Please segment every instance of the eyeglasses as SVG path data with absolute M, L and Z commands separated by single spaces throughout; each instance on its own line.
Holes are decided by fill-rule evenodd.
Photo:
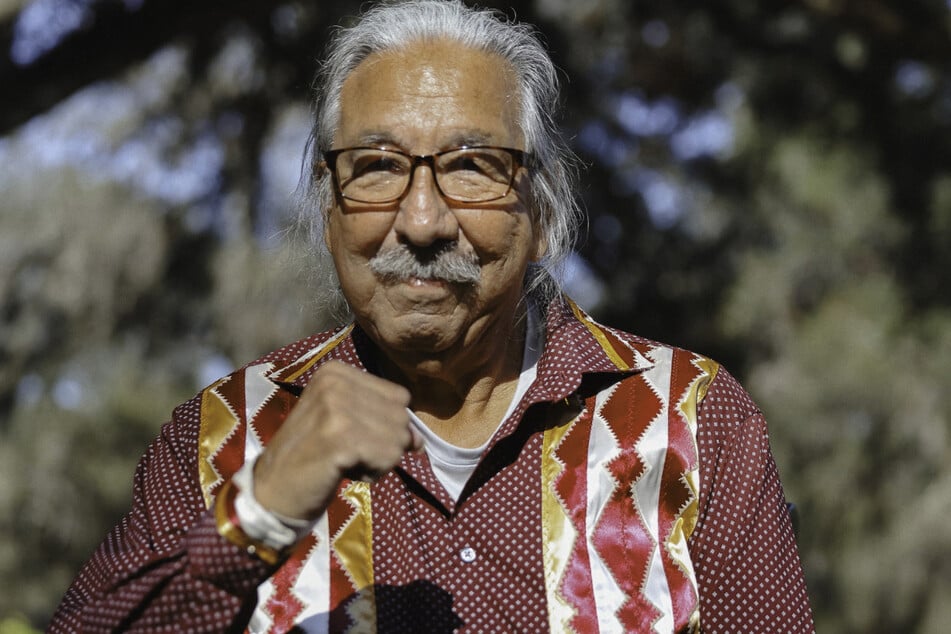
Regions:
M 408 190 L 416 167 L 425 163 L 433 172 L 437 189 L 445 199 L 461 203 L 481 203 L 502 199 L 510 192 L 519 166 L 529 166 L 531 155 L 520 150 L 488 146 L 464 146 L 424 156 L 371 147 L 357 147 L 324 151 L 324 162 L 331 172 L 335 186 L 342 197 L 351 201 L 372 204 L 390 203 L 401 199 Z

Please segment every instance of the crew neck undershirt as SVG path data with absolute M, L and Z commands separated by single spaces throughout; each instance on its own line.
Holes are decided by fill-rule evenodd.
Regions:
M 506 411 L 485 443 L 478 447 L 472 448 L 459 447 L 444 440 L 436 434 L 413 412 L 408 409 L 412 423 L 424 440 L 424 448 L 429 458 L 434 474 L 447 491 L 452 499 L 456 501 L 499 427 L 512 413 L 535 380 L 537 367 L 544 341 L 533 306 L 528 305 L 525 344 L 523 352 L 522 368 L 513 397 Z

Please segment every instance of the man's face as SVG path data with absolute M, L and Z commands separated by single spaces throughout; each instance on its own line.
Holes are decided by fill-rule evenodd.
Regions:
M 437 190 L 431 168 L 420 164 L 403 199 L 387 205 L 369 205 L 338 200 L 327 219 L 325 239 L 333 257 L 342 288 L 358 322 L 391 357 L 436 357 L 512 334 L 517 305 L 522 293 L 522 282 L 528 263 L 540 256 L 540 241 L 527 208 L 527 180 L 524 168 L 518 169 L 512 190 L 502 199 L 480 204 L 462 204 L 445 200 Z M 517 92 L 513 74 L 506 62 L 493 55 L 440 42 L 416 44 L 405 50 L 370 56 L 349 76 L 342 89 L 340 122 L 332 147 L 374 146 L 419 155 L 427 155 L 464 145 L 485 145 L 524 149 L 524 140 L 518 125 Z M 440 247 L 458 252 L 477 261 L 478 282 L 462 283 L 415 277 L 400 279 L 375 274 L 370 267 L 371 259 L 401 245 L 424 262 Z

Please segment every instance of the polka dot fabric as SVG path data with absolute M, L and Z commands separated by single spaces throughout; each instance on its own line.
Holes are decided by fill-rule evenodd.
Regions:
M 492 474 L 491 481 L 474 490 L 469 486 L 455 506 L 447 497 L 440 496 L 448 505 L 420 497 L 405 498 L 404 478 L 392 476 L 373 488 L 374 500 L 407 499 L 407 504 L 374 504 L 374 580 L 389 591 L 377 594 L 377 620 L 381 631 L 453 631 L 464 624 L 466 632 L 544 631 L 547 627 L 540 527 L 537 516 L 540 503 L 539 487 L 531 485 L 537 480 L 540 435 L 535 434 L 517 455 L 509 455 L 510 445 L 495 445 L 495 452 L 507 455 L 487 458 L 490 462 L 507 464 Z M 425 481 L 434 488 L 442 486 L 427 477 Z M 416 592 L 406 593 L 396 588 L 416 588 Z
M 257 586 L 274 570 L 218 536 L 213 512 L 205 509 L 195 471 L 199 408 L 197 398 L 177 408 L 174 422 L 165 425 L 138 465 L 133 484 L 133 509 L 109 534 L 67 592 L 50 626 L 49 632 L 219 632 L 228 630 L 245 610 L 250 597 L 254 597 Z
M 703 632 L 813 632 L 814 628 L 792 527 L 776 466 L 770 453 L 765 420 L 748 395 L 733 377 L 721 368 L 699 411 L 698 435 L 701 463 L 700 513 L 697 527 L 688 545 L 698 574 Z
M 546 344 L 534 385 L 500 428 L 457 503 L 453 503 L 434 476 L 424 455 L 408 454 L 399 467 L 372 486 L 372 594 L 377 632 L 541 632 L 550 629 L 541 522 L 540 453 L 544 429 L 568 422 L 580 412 L 586 395 L 626 376 L 586 325 L 563 303 L 550 310 Z M 242 631 L 256 608 L 256 589 L 276 571 L 217 535 L 213 512 L 206 510 L 198 474 L 198 446 L 201 424 L 200 397 L 181 405 L 141 461 L 135 477 L 133 510 L 109 535 L 70 587 L 51 625 L 50 632 L 201 632 Z M 812 622 L 792 531 L 761 415 L 737 382 L 721 369 L 710 387 L 697 416 L 701 487 L 698 523 L 687 544 L 697 578 L 702 632 L 812 632 Z M 259 359 L 290 369 L 284 374 L 303 387 L 322 362 L 333 358 L 373 370 L 371 342 L 357 329 L 312 367 L 299 360 L 335 334 L 316 335 Z M 338 632 L 354 626 L 355 603 L 368 595 L 366 587 L 331 593 L 330 613 L 323 622 Z M 636 372 L 644 359 L 635 351 L 658 345 L 612 330 L 612 338 L 624 342 L 623 359 Z M 291 560 L 273 578 L 294 582 L 300 562 Z M 295 595 L 270 600 L 296 606 L 309 599 Z M 585 433 L 571 433 L 574 442 L 585 442 Z M 580 600 L 598 603 L 589 590 Z M 269 631 L 289 631 L 284 624 Z M 697 601 L 691 595 L 674 600 Z

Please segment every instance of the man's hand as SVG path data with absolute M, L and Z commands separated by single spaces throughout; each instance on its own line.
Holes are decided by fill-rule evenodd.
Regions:
M 372 482 L 397 465 L 407 450 L 416 450 L 422 448 L 422 439 L 411 425 L 407 408 L 411 395 L 404 387 L 364 372 L 340 362 L 332 361 L 321 367 L 314 375 L 297 404 L 257 461 L 254 472 L 254 496 L 263 507 L 284 516 L 311 520 L 323 513 L 343 477 Z

